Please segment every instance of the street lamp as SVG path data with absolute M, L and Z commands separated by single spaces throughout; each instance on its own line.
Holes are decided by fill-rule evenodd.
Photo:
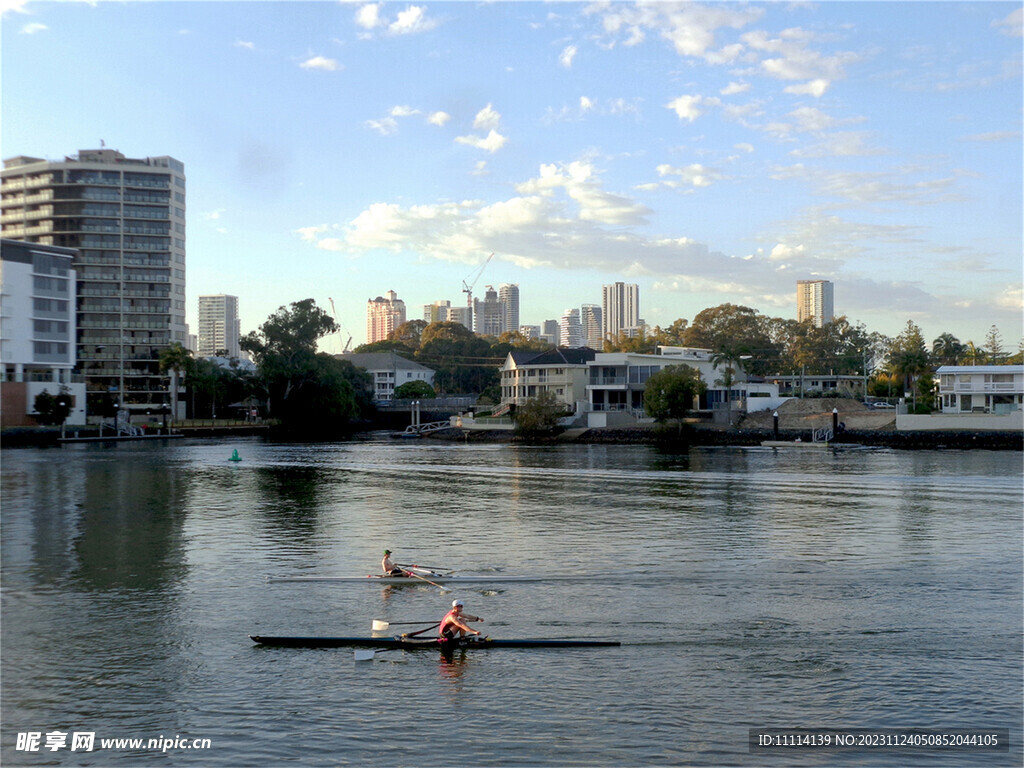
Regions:
M 67 402 L 62 395 L 57 401 L 60 417 L 61 439 L 64 439 L 65 435 L 65 428 L 66 416 L 65 409 L 67 406 Z

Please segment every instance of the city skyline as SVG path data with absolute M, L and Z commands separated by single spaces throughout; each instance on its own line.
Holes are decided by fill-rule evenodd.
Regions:
M 3 15 L 3 154 L 54 158 L 102 143 L 131 157 L 173 156 L 189 168 L 187 320 L 195 333 L 197 296 L 221 293 L 240 297 L 243 333 L 256 328 L 281 306 L 312 297 L 326 312 L 332 296 L 344 331 L 321 344 L 326 351 L 364 328 L 366 298 L 394 288 L 413 307 L 444 299 L 463 304 L 462 283 L 494 252 L 477 285 L 519 284 L 521 324 L 536 324 L 598 299 L 603 284 L 638 283 L 646 323 L 663 326 L 723 303 L 745 304 L 768 316 L 793 317 L 796 280 L 829 280 L 841 290 L 837 314 L 893 337 L 912 319 L 930 340 L 945 331 L 980 344 L 992 324 L 1014 348 L 1021 332 L 1021 8 L 1017 3 L 768 4 L 310 3 L 37 3 L 6 0 Z M 75 60 L 74 77 L 61 62 Z

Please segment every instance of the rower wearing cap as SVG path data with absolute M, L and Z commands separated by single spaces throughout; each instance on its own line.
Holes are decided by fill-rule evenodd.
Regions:
M 388 548 L 384 550 L 384 556 L 381 565 L 383 573 L 388 576 L 398 577 L 407 576 L 407 573 L 404 571 L 393 562 L 391 558 L 391 552 Z
M 467 633 L 479 636 L 481 633 L 468 627 L 465 622 L 479 621 L 484 622 L 483 618 L 463 613 L 463 602 L 459 600 L 453 600 L 451 609 L 440 622 L 439 629 L 439 634 L 442 638 L 451 639 L 458 637 L 465 637 Z

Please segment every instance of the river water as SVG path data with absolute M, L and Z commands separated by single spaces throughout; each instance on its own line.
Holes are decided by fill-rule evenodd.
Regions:
M 1020 453 L 972 451 L 697 449 L 684 456 L 665 456 L 647 446 L 518 446 L 396 441 L 377 436 L 343 444 L 295 445 L 249 440 L 153 442 L 2 451 L 2 765 L 366 766 L 961 765 L 1022 765 L 1022 470 Z M 492 637 L 566 637 L 622 640 L 620 648 L 468 650 L 446 660 L 434 651 L 391 651 L 357 663 L 350 649 L 303 650 L 256 647 L 248 634 L 367 636 L 373 619 L 435 622 L 454 597 L 460 597 Z M 750 751 L 751 728 L 1009 730 L 1010 751 L 808 747 Z M 428 585 L 267 582 L 267 577 L 363 575 L 374 571 L 386 546 L 400 561 L 510 575 L 577 575 L 575 579 L 467 585 L 448 595 Z M 146 746 L 115 745 L 106 739 L 142 739 Z

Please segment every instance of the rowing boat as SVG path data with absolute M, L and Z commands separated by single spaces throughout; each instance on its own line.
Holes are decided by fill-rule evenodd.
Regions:
M 492 575 L 461 575 L 419 574 L 421 578 L 402 576 L 369 575 L 360 577 L 300 576 L 283 577 L 267 576 L 267 581 L 271 583 L 354 583 L 362 582 L 375 584 L 394 585 L 422 584 L 424 579 L 439 583 L 493 583 L 516 582 L 533 582 L 570 579 L 579 577 L 506 576 Z
M 492 648 L 560 648 L 573 647 L 620 646 L 619 641 L 559 639 L 513 639 L 469 638 L 455 639 L 400 637 L 377 638 L 367 637 L 303 637 L 250 635 L 250 639 L 258 645 L 288 647 L 313 648 L 336 648 L 340 647 L 369 648 L 433 649 L 450 650 L 465 648 L 483 649 Z

